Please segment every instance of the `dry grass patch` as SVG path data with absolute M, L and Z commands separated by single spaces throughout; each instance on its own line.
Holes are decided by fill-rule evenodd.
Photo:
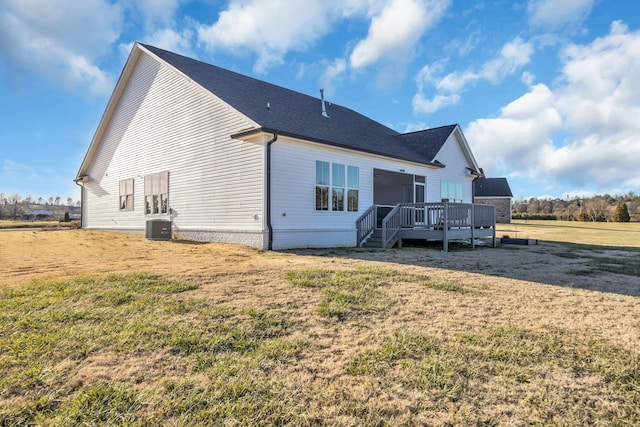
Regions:
M 434 279 L 422 274 L 409 273 L 385 268 L 360 266 L 352 270 L 337 270 L 319 269 L 288 271 L 285 276 L 294 284 L 305 287 L 319 289 L 324 297 L 318 308 L 318 314 L 345 320 L 358 314 L 370 313 L 384 310 L 389 304 L 378 289 L 391 284 L 416 283 L 427 288 L 464 293 L 468 290 L 463 286 L 452 281 Z
M 619 247 L 590 251 L 586 245 L 544 244 L 532 247 L 462 250 L 448 253 L 421 248 L 381 251 L 351 249 L 262 252 L 238 246 L 187 242 L 149 242 L 139 237 L 92 231 L 1 233 L 0 237 L 0 425 L 367 425 L 640 424 L 639 377 L 640 317 L 639 278 L 632 265 L 639 252 Z M 607 272 L 594 257 L 617 259 L 625 274 Z

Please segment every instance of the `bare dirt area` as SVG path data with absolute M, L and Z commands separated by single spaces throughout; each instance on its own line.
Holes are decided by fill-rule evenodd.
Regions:
M 285 278 L 286 271 L 312 269 L 347 269 L 362 265 L 374 265 L 446 279 L 464 284 L 478 292 L 443 299 L 440 294 L 409 284 L 384 290 L 400 317 L 395 319 L 407 327 L 424 329 L 429 333 L 459 331 L 487 323 L 529 325 L 545 325 L 584 330 L 630 348 L 639 348 L 640 342 L 640 280 L 637 276 L 599 271 L 594 264 L 592 251 L 578 248 L 570 251 L 563 245 L 543 242 L 534 246 L 503 246 L 496 248 L 485 247 L 474 250 L 459 248 L 446 253 L 435 247 L 410 247 L 388 250 L 337 249 L 312 249 L 283 252 L 262 252 L 243 246 L 185 241 L 147 241 L 142 236 L 87 230 L 66 231 L 20 231 L 3 233 L 0 249 L 0 276 L 4 288 L 42 278 L 67 277 L 92 274 L 143 272 L 199 284 L 201 288 L 192 294 L 221 303 L 242 306 L 290 307 L 317 298 L 317 294 L 291 284 Z M 640 263 L 640 253 L 603 248 L 596 256 L 628 259 Z M 368 327 L 373 333 L 385 333 L 384 318 L 380 318 L 380 325 Z M 355 337 L 342 337 L 350 342 Z M 403 326 L 395 323 L 389 327 Z

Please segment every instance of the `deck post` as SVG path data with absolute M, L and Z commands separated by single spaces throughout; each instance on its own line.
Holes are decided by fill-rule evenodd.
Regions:
M 444 217 L 443 230 L 443 250 L 444 252 L 448 252 L 448 236 L 449 220 L 448 216 L 449 210 L 448 205 L 448 201 L 444 201 L 443 204 L 443 213 Z
M 475 248 L 475 240 L 474 236 L 475 224 L 475 212 L 474 205 L 472 202 L 471 207 L 471 242 L 472 250 L 476 249 Z
M 493 230 L 493 238 L 492 236 L 493 243 L 492 247 L 495 248 L 496 246 L 496 209 L 494 205 L 493 208 L 493 218 L 494 218 L 492 230 Z

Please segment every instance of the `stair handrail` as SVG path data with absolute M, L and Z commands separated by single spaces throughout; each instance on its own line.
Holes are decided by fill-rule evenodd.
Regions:
M 394 238 L 399 234 L 401 227 L 401 204 L 398 204 L 388 213 L 382 221 L 382 248 L 388 248 L 390 243 L 393 244 L 394 242 Z
M 377 206 L 375 204 L 370 207 L 356 220 L 357 236 L 357 246 L 360 247 L 365 240 L 369 235 L 375 229 L 377 220 Z

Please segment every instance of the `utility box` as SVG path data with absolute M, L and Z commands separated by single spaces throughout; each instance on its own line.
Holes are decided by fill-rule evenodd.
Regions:
M 170 240 L 172 237 L 172 225 L 171 221 L 167 220 L 161 220 L 148 220 L 146 223 L 146 230 L 145 237 L 150 240 Z

